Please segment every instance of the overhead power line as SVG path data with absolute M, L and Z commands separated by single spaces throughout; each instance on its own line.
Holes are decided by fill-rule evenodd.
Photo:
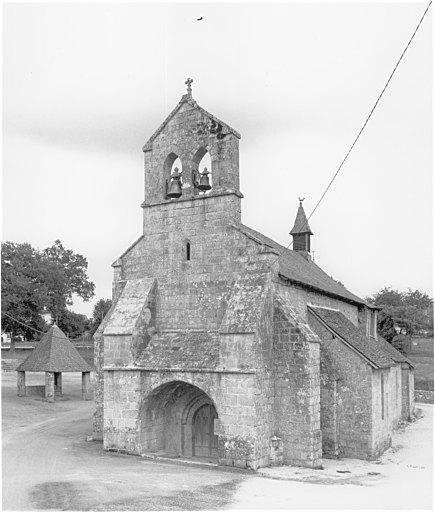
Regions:
M 8 314 L 9 313 L 2 312 L 2 314 L 6 316 L 16 322 L 20 324 L 29 329 L 41 334 L 46 334 L 46 332 L 41 331 L 30 326 L 31 325 L 26 324 L 19 320 L 15 318 Z M 53 338 L 60 339 L 64 339 L 64 338 L 57 336 L 53 336 Z
M 390 82 L 404 56 L 416 34 L 432 3 L 432 0 L 431 0 L 428 5 L 411 37 L 397 62 L 386 83 L 375 103 L 363 125 L 344 158 L 316 205 L 299 231 L 300 233 L 305 226 L 306 226 L 328 191 L 342 168 L 344 164 L 357 142 L 369 121 L 378 104 Z M 287 250 L 293 244 L 292 240 L 286 248 Z M 275 264 L 284 252 L 283 251 L 274 262 Z

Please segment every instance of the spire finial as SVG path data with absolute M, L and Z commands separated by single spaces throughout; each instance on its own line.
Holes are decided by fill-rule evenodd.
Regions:
M 301 205 L 302 203 L 305 199 L 306 198 L 300 198 L 299 196 L 298 200 L 299 199 Z
M 189 78 L 186 79 L 185 83 L 187 86 L 187 92 L 190 96 L 192 95 L 192 91 L 191 84 L 193 83 L 193 79 Z

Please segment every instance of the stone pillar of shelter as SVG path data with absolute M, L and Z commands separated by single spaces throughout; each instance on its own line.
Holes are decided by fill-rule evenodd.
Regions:
M 50 402 L 54 402 L 55 393 L 54 380 L 54 372 L 45 372 L 45 399 Z
M 90 400 L 92 399 L 91 394 L 90 373 L 91 372 L 82 372 L 82 399 L 85 400 Z
M 24 371 L 21 371 L 17 372 L 17 384 L 18 396 L 22 397 L 27 395 L 26 394 L 26 388 L 25 373 Z
M 54 386 L 55 396 L 62 396 L 62 373 L 60 372 L 54 372 Z

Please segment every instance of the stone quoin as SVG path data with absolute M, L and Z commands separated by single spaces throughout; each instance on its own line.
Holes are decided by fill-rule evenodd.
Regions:
M 95 407 L 93 437 L 103 439 L 105 449 L 143 455 L 162 455 L 213 460 L 221 465 L 255 469 L 274 463 L 319 468 L 323 457 L 375 458 L 390 445 L 393 426 L 413 413 L 413 368 L 410 362 L 376 334 L 376 309 L 324 273 L 310 258 L 310 231 L 301 200 L 291 234 L 295 243 L 291 251 L 241 223 L 241 194 L 239 180 L 239 133 L 199 106 L 192 96 L 192 79 L 186 80 L 187 92 L 172 112 L 143 147 L 145 162 L 145 192 L 143 204 L 143 234 L 114 262 L 113 305 L 95 334 Z M 211 168 L 202 168 L 206 154 L 210 156 Z

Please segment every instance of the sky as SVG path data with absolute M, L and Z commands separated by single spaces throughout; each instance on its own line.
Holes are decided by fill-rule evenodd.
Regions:
M 111 297 L 112 264 L 142 233 L 142 204 L 144 196 L 143 146 L 186 92 L 185 80 L 191 76 L 193 96 L 199 105 L 241 133 L 240 150 L 240 173 L 243 223 L 287 246 L 299 203 L 298 198 L 303 196 L 305 212 L 310 215 L 354 142 L 429 3 L 343 3 L 183 3 L 3 4 L 3 207 L 2 240 L 45 248 L 58 239 L 68 248 L 87 257 L 89 278 L 96 284 L 96 297 L 90 302 L 75 301 L 72 310 L 90 316 L 98 299 Z M 365 129 L 309 223 L 314 235 L 311 242 L 316 264 L 362 299 L 388 286 L 399 290 L 418 289 L 433 296 L 432 252 L 433 246 L 432 178 L 433 46 L 431 6 Z

